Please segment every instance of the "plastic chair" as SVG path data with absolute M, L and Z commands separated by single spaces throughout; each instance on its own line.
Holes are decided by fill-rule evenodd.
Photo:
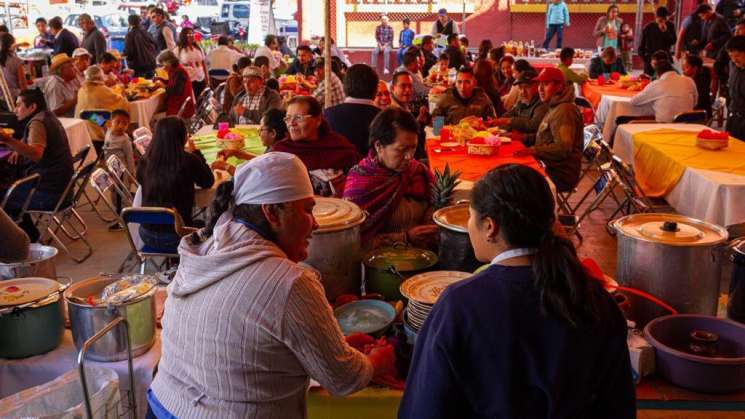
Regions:
M 87 164 L 77 171 L 70 180 L 53 209 L 49 210 L 39 209 L 31 209 L 26 213 L 36 216 L 35 226 L 44 230 L 76 263 L 81 263 L 93 254 L 93 248 L 86 238 L 87 227 L 84 221 L 75 210 L 75 206 L 82 195 L 85 187 L 89 180 L 96 165 L 95 161 Z M 82 240 L 86 248 L 86 252 L 81 258 L 76 258 L 57 234 L 60 230 L 72 241 Z M 83 228 L 79 229 L 72 223 L 68 221 L 74 217 Z M 42 239 L 44 239 L 42 231 Z
M 701 110 L 695 110 L 693 111 L 680 113 L 674 116 L 673 123 L 677 123 L 698 124 L 708 125 L 708 120 L 706 112 Z
M 0 205 L 0 208 L 6 209 L 6 205 L 15 194 L 18 189 L 27 185 L 31 185 L 31 188 L 28 192 L 24 200 L 20 211 L 14 219 L 16 223 L 21 221 L 27 210 L 33 196 L 40 182 L 40 174 L 33 174 L 14 182 L 7 190 Z
M 178 253 L 172 253 L 161 249 L 153 248 L 144 244 L 138 247 L 132 231 L 137 231 L 137 227 L 131 229 L 129 224 L 135 224 L 139 225 L 146 224 L 150 225 L 173 226 L 174 232 L 180 235 L 189 234 L 195 230 L 183 227 L 183 223 L 179 214 L 174 209 L 159 207 L 127 207 L 122 210 L 121 215 L 132 251 L 129 257 L 122 264 L 120 271 L 133 255 L 138 261 L 140 267 L 139 271 L 144 274 L 147 262 L 157 258 L 165 258 L 164 263 L 166 268 L 170 267 L 172 259 L 176 259 L 179 257 Z

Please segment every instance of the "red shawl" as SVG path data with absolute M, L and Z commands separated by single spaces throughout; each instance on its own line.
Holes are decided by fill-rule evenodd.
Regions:
M 327 169 L 335 169 L 347 171 L 359 161 L 359 155 L 355 147 L 346 138 L 332 131 L 328 131 L 325 135 L 322 135 L 317 141 L 293 141 L 289 137 L 272 145 L 272 151 L 279 152 L 286 152 L 296 155 L 306 166 L 308 170 Z
M 371 150 L 370 154 L 357 165 L 351 169 L 347 177 L 343 196 L 356 204 L 369 214 L 362 227 L 362 240 L 366 241 L 376 234 L 399 205 L 403 197 L 428 202 L 430 198 L 433 176 L 427 167 L 415 160 L 410 161 L 408 169 L 402 172 L 393 171 L 379 164 L 373 157 L 375 151 Z

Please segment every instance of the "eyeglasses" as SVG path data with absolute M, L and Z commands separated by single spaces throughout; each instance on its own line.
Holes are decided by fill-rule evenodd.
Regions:
M 289 115 L 284 118 L 284 122 L 287 124 L 298 123 L 298 124 L 309 118 L 313 117 L 313 115 L 293 115 L 291 116 Z

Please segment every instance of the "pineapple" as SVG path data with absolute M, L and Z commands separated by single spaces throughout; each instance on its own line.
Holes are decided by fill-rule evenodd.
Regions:
M 430 202 L 434 210 L 436 210 L 451 205 L 454 189 L 460 182 L 458 179 L 460 175 L 460 172 L 451 172 L 448 164 L 446 164 L 443 173 L 436 169 L 434 173 L 434 180 L 432 184 L 432 192 Z

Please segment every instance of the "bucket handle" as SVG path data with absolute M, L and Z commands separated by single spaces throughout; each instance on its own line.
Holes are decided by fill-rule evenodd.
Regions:
M 84 366 L 85 362 L 85 354 L 93 344 L 121 323 L 125 329 L 127 353 L 129 384 L 129 392 L 128 396 L 129 408 L 129 418 L 136 419 L 136 407 L 135 386 L 133 364 L 133 359 L 130 340 L 129 325 L 127 320 L 123 317 L 119 316 L 109 323 L 83 343 L 81 350 L 79 351 L 77 359 L 85 403 L 86 412 L 89 419 L 94 419 Z

